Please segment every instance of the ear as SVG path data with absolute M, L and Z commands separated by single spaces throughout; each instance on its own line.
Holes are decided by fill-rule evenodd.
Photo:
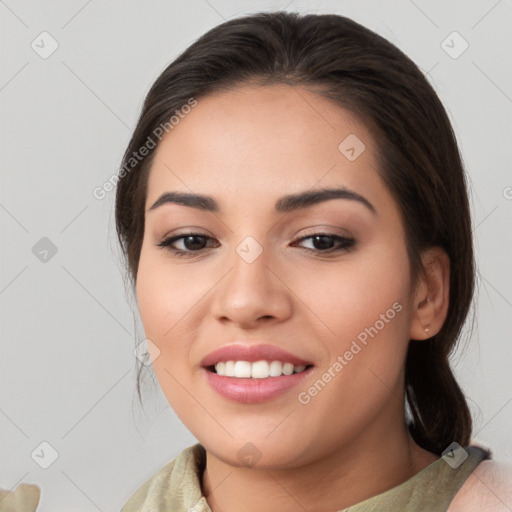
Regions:
M 449 304 L 449 290 L 450 264 L 449 257 L 441 247 L 434 247 L 429 249 L 422 254 L 422 260 L 427 276 L 419 276 L 411 312 L 410 340 L 425 340 L 437 334 L 441 329 L 446 318 Z

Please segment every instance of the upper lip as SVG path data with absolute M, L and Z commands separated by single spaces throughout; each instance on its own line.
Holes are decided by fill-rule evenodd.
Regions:
M 201 366 L 206 367 L 212 366 L 221 361 L 244 361 L 253 362 L 262 360 L 273 361 L 278 361 L 291 363 L 297 366 L 305 366 L 313 364 L 283 349 L 269 344 L 247 345 L 235 343 L 217 349 L 205 356 L 201 362 Z

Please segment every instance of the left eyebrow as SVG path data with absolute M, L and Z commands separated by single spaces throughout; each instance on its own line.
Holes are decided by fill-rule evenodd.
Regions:
M 276 202 L 275 209 L 277 212 L 284 213 L 301 209 L 306 208 L 324 201 L 335 199 L 343 199 L 356 201 L 362 204 L 373 213 L 377 215 L 377 211 L 371 202 L 361 195 L 351 190 L 344 187 L 336 188 L 324 188 L 324 189 L 308 191 L 282 197 Z
M 335 199 L 344 199 L 358 202 L 362 204 L 374 214 L 378 213 L 371 202 L 361 195 L 351 190 L 344 187 L 337 188 L 327 188 L 302 192 L 281 197 L 275 204 L 274 208 L 277 213 L 284 213 L 304 209 L 319 203 Z M 178 204 L 210 212 L 220 212 L 221 210 L 215 199 L 209 196 L 204 195 L 180 192 L 166 192 L 160 196 L 157 200 L 147 211 L 154 210 L 164 204 L 169 203 Z

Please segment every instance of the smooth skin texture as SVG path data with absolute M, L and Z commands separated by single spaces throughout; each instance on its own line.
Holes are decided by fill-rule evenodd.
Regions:
M 277 510 L 285 512 L 301 509 L 322 512 L 347 507 L 402 483 L 438 458 L 412 442 L 404 421 L 404 365 L 409 340 L 426 339 L 440 330 L 448 308 L 449 261 L 443 250 L 434 247 L 423 255 L 430 276 L 412 287 L 403 226 L 398 206 L 377 173 L 378 159 L 370 132 L 344 109 L 313 92 L 285 85 L 247 86 L 198 99 L 198 105 L 160 142 L 148 180 L 145 228 L 136 288 L 139 308 L 146 335 L 161 351 L 153 364 L 161 389 L 182 421 L 207 451 L 207 464 L 201 485 L 213 512 Z M 236 341 L 247 344 L 272 343 L 314 363 L 315 367 L 303 384 L 264 404 L 239 404 L 222 397 L 209 386 L 199 362 L 211 351 Z M 308 390 L 366 328 L 372 326 L 397 300 L 403 308 L 306 406 L 297 401 L 299 392 Z M 328 187 L 345 187 L 364 197 L 375 207 L 376 214 L 357 200 L 332 199 L 289 214 L 275 213 L 274 205 L 282 196 Z M 221 211 L 209 212 L 170 202 L 149 210 L 162 194 L 170 191 L 201 194 L 214 198 Z M 353 247 L 328 254 L 311 236 L 321 232 L 355 239 Z M 337 148 L 349 134 L 355 134 L 367 147 L 355 161 L 349 161 Z M 263 253 L 251 264 L 240 257 L 235 248 L 249 235 L 261 245 Z M 182 258 L 157 245 L 169 237 L 192 232 L 204 234 L 205 239 L 174 242 L 174 247 L 189 252 Z M 253 467 L 244 467 L 236 453 L 249 441 L 257 447 L 262 456 Z M 329 247 L 338 247 L 337 239 L 327 239 Z
M 448 512 L 510 512 L 512 509 L 512 467 L 501 462 L 492 460 L 485 460 L 480 463 L 465 482 L 450 504 Z

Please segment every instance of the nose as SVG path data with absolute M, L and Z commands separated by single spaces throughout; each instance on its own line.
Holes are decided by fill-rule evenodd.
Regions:
M 292 313 L 292 294 L 283 277 L 279 275 L 278 266 L 272 263 L 267 251 L 264 250 L 255 260 L 251 262 L 235 252 L 230 262 L 230 271 L 215 289 L 215 297 L 212 304 L 212 311 L 215 318 L 220 322 L 233 324 L 240 328 L 249 329 L 263 325 L 281 322 L 290 317 Z

